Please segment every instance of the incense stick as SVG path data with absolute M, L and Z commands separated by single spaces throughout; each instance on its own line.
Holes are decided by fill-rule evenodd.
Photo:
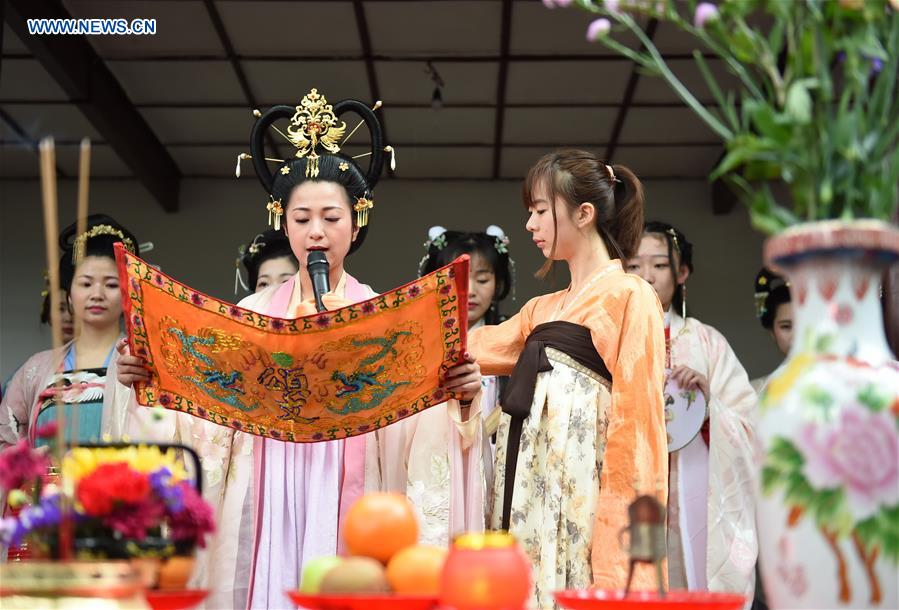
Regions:
M 47 137 L 40 141 L 40 164 L 46 251 L 48 266 L 50 301 L 54 306 L 50 308 L 51 327 L 54 351 L 58 352 L 62 345 L 61 322 L 61 315 L 58 307 L 60 286 L 59 278 L 58 209 L 56 177 L 55 147 L 53 137 Z M 54 397 L 57 427 L 55 449 L 60 479 L 62 462 L 65 452 L 65 408 L 60 403 L 61 385 L 58 380 Z M 62 517 L 59 530 L 59 547 L 60 559 L 67 560 L 71 558 L 71 523 L 66 496 L 61 494 L 61 507 Z
M 91 144 L 89 138 L 84 137 L 81 141 L 80 149 L 78 194 L 77 205 L 76 236 L 83 235 L 87 230 L 88 202 L 91 151 Z M 80 402 L 73 402 L 71 412 L 71 446 L 78 445 L 80 435 L 79 425 L 80 421 Z M 77 340 L 81 333 L 81 321 L 76 317 L 75 322 L 75 339 Z

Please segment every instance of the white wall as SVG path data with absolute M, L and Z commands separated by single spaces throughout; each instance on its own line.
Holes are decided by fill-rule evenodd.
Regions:
M 511 313 L 531 297 L 552 289 L 532 276 L 543 260 L 524 230 L 525 215 L 520 202 L 520 185 L 516 182 L 434 182 L 392 181 L 385 178 L 377 188 L 372 224 L 365 246 L 346 265 L 355 276 L 381 291 L 413 279 L 429 226 L 438 224 L 451 228 L 482 230 L 489 224 L 500 224 L 511 238 L 511 252 L 517 264 L 517 302 L 506 304 L 504 311 Z M 130 228 L 141 241 L 154 241 L 156 248 L 146 257 L 178 279 L 213 296 L 232 300 L 236 249 L 265 227 L 264 195 L 257 181 L 246 179 L 184 181 L 181 194 L 181 212 L 166 215 L 139 185 L 130 181 L 95 181 L 91 186 L 91 211 L 108 213 Z M 753 314 L 752 284 L 760 263 L 761 237 L 751 229 L 743 208 L 723 217 L 711 215 L 708 185 L 701 181 L 647 183 L 647 218 L 667 220 L 681 228 L 695 245 L 696 273 L 688 284 L 688 302 L 694 315 L 723 331 L 752 376 L 769 372 L 780 360 Z M 0 180 L 0 379 L 6 380 L 31 353 L 48 348 L 50 335 L 38 322 L 43 271 L 46 267 L 39 182 Z M 60 227 L 75 220 L 75 181 L 59 182 Z M 559 274 L 555 289 L 564 287 L 565 273 Z

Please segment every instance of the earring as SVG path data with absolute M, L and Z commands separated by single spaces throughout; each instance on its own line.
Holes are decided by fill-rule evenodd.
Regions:
M 687 291 L 685 283 L 680 286 L 682 292 L 681 297 L 682 295 L 682 303 L 681 308 L 682 318 L 686 319 L 687 315 L 686 314 L 686 295 Z

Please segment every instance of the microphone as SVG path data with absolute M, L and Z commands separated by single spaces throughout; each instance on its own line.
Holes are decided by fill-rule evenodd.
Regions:
M 322 298 L 324 294 L 330 291 L 329 282 L 329 264 L 324 251 L 317 250 L 309 252 L 307 259 L 307 271 L 312 282 L 314 295 L 317 311 L 321 312 L 326 310 Z

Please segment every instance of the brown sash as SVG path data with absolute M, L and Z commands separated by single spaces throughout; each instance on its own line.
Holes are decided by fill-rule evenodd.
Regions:
M 533 401 L 538 373 L 549 371 L 553 368 L 546 354 L 546 348 L 553 348 L 566 354 L 579 363 L 611 382 L 613 378 L 595 348 L 589 329 L 577 324 L 561 321 L 539 324 L 530 334 L 516 364 L 501 401 L 503 411 L 511 416 L 507 447 L 503 496 L 502 529 L 509 530 L 512 498 L 523 423 L 530 413 Z

